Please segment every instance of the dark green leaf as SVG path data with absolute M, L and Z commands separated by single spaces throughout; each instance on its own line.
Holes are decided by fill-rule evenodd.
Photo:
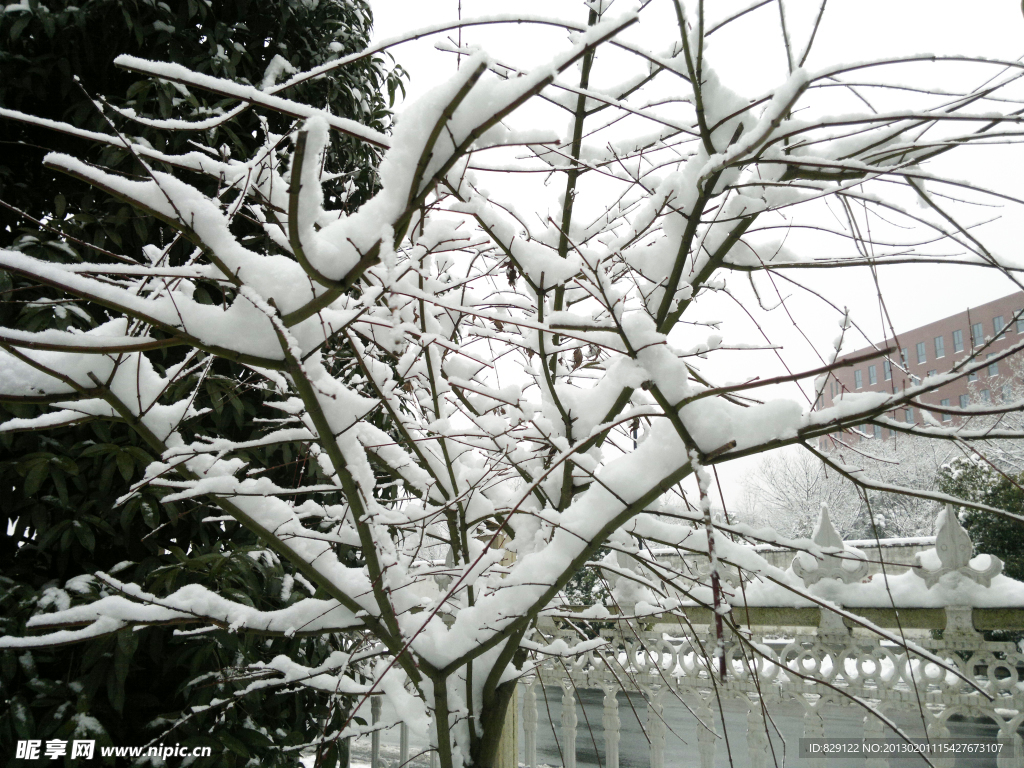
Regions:
M 95 537 L 91 528 L 87 525 L 79 521 L 74 522 L 77 539 L 88 552 L 93 552 L 95 548 Z
M 130 454 L 123 451 L 116 454 L 116 459 L 117 467 L 122 477 L 126 482 L 130 482 L 134 472 L 134 461 Z
M 44 480 L 49 476 L 51 468 L 47 462 L 37 462 L 29 471 L 25 479 L 24 492 L 25 496 L 32 497 L 38 493 Z

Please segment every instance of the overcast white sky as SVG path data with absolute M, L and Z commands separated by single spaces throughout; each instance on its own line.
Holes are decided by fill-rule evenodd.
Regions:
M 1014 61 L 1024 54 L 1024 18 L 1019 0 L 976 0 L 969 5 L 949 0 L 831 0 L 807 67 L 813 71 L 837 62 L 861 61 L 891 55 L 926 52 L 966 54 Z M 986 272 L 949 266 L 887 267 L 879 275 L 897 333 L 1015 291 L 1007 279 Z M 782 82 L 786 74 L 779 39 L 778 7 L 773 4 L 752 13 L 710 46 L 709 59 L 727 85 L 744 96 L 755 96 Z M 470 28 L 462 33 L 462 42 L 480 46 L 504 63 L 528 68 L 541 63 L 566 44 L 565 32 L 521 25 Z M 1024 195 L 1024 186 L 1018 179 L 1024 166 L 1024 154 L 1013 148 L 970 149 L 942 166 L 943 172 Z M 390 38 L 458 17 L 459 0 L 370 0 L 375 16 L 375 40 Z M 403 44 L 393 49 L 393 55 L 410 72 L 409 97 L 414 100 L 455 70 L 455 56 L 435 50 L 436 37 Z M 887 336 L 880 320 L 875 289 L 866 271 L 854 277 L 844 275 L 840 285 L 823 278 L 821 287 L 849 307 L 874 342 Z M 462 18 L 499 14 L 545 15 L 585 22 L 587 12 L 582 0 L 519 0 L 511 4 L 482 0 L 461 0 Z M 1024 210 L 1007 203 L 1000 222 L 981 229 L 991 250 L 1023 261 Z M 671 0 L 654 0 L 641 23 L 630 30 L 629 37 L 655 49 L 664 32 L 676 30 Z M 925 63 L 909 75 L 949 89 L 976 86 L 985 78 L 975 70 L 958 82 L 951 68 Z M 807 39 L 817 0 L 785 0 L 795 48 Z M 807 343 L 784 329 L 781 317 L 775 340 L 784 340 L 786 361 L 796 367 L 816 364 Z M 812 321 L 812 340 L 825 345 L 838 332 L 834 315 L 802 303 Z M 740 502 L 743 475 L 751 469 L 750 462 L 721 469 L 728 503 L 734 507 Z M 727 16 L 731 9 L 748 5 L 730 0 L 711 0 L 705 4 L 712 18 Z M 782 372 L 773 353 L 754 353 L 765 377 Z M 739 313 L 723 299 L 718 319 L 730 321 Z M 618 0 L 611 13 L 628 10 L 628 0 Z M 749 375 L 751 361 L 748 356 L 738 377 Z M 843 349 L 865 346 L 860 337 Z M 546 120 L 539 111 L 528 115 L 531 120 Z M 564 124 L 552 124 L 552 128 L 564 130 Z M 748 321 L 746 331 L 757 336 Z

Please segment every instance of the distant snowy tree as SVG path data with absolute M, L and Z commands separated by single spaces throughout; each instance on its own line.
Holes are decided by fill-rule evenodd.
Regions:
M 862 539 L 929 535 L 932 531 L 938 506 L 933 499 L 860 487 L 851 477 L 826 464 L 821 458 L 805 450 L 798 453 L 789 452 L 768 454 L 745 482 L 744 499 L 749 519 L 775 528 L 784 535 L 795 537 L 810 536 L 817 521 L 821 503 L 828 504 L 832 521 L 844 539 Z M 933 492 L 939 491 L 940 471 L 945 464 L 961 452 L 954 443 L 915 435 L 901 435 L 894 439 L 861 440 L 855 443 L 855 451 L 840 445 L 828 458 L 837 462 L 857 461 L 859 471 L 853 476 L 881 484 Z
M 721 585 L 724 565 L 806 596 L 802 581 L 762 560 L 748 540 L 819 550 L 815 544 L 711 516 L 715 465 L 794 444 L 815 452 L 818 439 L 872 423 L 948 442 L 1021 437 L 1019 429 L 949 430 L 936 421 L 913 427 L 886 416 L 939 386 L 989 365 L 982 348 L 953 372 L 900 392 L 853 395 L 820 412 L 803 401 L 767 398 L 779 385 L 813 381 L 835 364 L 842 342 L 820 351 L 821 365 L 768 379 L 755 369 L 724 384 L 704 360 L 752 354 L 741 329 L 720 322 L 714 299 L 729 298 L 758 323 L 775 306 L 765 298 L 785 285 L 825 300 L 800 319 L 808 329 L 829 311 L 847 329 L 840 279 L 824 287 L 800 275 L 957 258 L 1016 280 L 1016 268 L 989 252 L 956 195 L 988 193 L 967 180 L 945 181 L 933 159 L 968 145 L 1016 141 L 1022 134 L 1013 94 L 1022 76 L 1018 64 L 932 55 L 805 69 L 815 35 L 745 40 L 734 55 L 767 61 L 781 48 L 789 65 L 769 92 L 741 96 L 714 67 L 706 47 L 713 34 L 725 58 L 734 21 L 767 7 L 762 2 L 721 21 L 704 17 L 705 5 L 675 3 L 670 18 L 632 29 L 658 7 L 617 16 L 593 0 L 586 23 L 507 17 L 486 22 L 555 25 L 571 32 L 545 65 L 523 70 L 467 47 L 456 75 L 401 113 L 393 137 L 287 96 L 289 87 L 360 60 L 350 55 L 262 90 L 194 72 L 183 66 L 122 56 L 116 66 L 294 119 L 285 130 L 267 128 L 265 145 L 245 160 L 166 151 L 127 140 L 144 173 L 127 179 L 63 153 L 46 156 L 45 166 L 90 184 L 174 229 L 188 252 L 179 257 L 155 242 L 132 254 L 132 263 L 52 264 L 12 250 L 0 251 L 0 267 L 104 309 L 106 322 L 87 331 L 0 331 L 0 396 L 46 402 L 52 409 L 10 428 L 41 429 L 86 418 L 130 425 L 156 458 L 123 501 L 151 486 L 168 490 L 164 501 L 203 499 L 251 531 L 316 591 L 273 611 L 197 584 L 150 593 L 107 572 L 95 573 L 96 599 L 36 615 L 29 627 L 49 634 L 5 637 L 2 645 L 19 649 L 94 637 L 164 621 L 279 636 L 354 633 L 365 643 L 311 668 L 283 655 L 251 672 L 253 685 L 303 686 L 351 698 L 351 716 L 310 742 L 317 746 L 388 724 L 366 725 L 369 695 L 382 693 L 411 728 L 429 730 L 442 767 L 493 766 L 517 681 L 545 656 L 579 651 L 543 633 L 539 618 L 564 615 L 563 590 L 582 567 L 600 569 L 620 617 L 677 611 L 685 600 L 716 608 L 719 638 L 744 620 Z M 202 431 L 208 414 L 172 385 L 216 358 L 246 367 L 268 394 L 260 436 L 243 441 Z M 352 213 L 325 199 L 322 159 L 340 135 L 385 149 L 380 192 Z M 301 444 L 311 459 L 296 483 L 284 485 L 251 460 L 250 451 L 281 443 Z M 961 93 L 900 79 L 922 60 L 960 72 L 975 66 L 978 88 Z M 696 582 L 658 563 L 663 551 L 705 551 L 710 567 Z M 850 453 L 821 459 L 867 490 L 896 490 L 860 471 Z M 556 123 L 544 109 L 569 114 L 565 133 L 535 127 Z M 192 183 L 204 176 L 222 180 L 214 195 Z M 156 349 L 174 350 L 166 365 L 152 363 Z M 254 225 L 265 235 L 249 242 L 238 235 Z M 908 495 L 947 498 L 915 487 Z
M 819 518 L 821 504 L 828 504 L 831 521 L 843 538 L 851 538 L 861 514 L 861 502 L 854 485 L 815 457 L 805 452 L 794 454 L 780 452 L 765 456 L 757 468 L 745 482 L 744 493 L 744 505 L 749 521 L 773 527 L 783 535 L 794 537 L 810 537 Z

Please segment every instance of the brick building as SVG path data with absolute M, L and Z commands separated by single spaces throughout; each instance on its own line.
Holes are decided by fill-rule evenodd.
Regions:
M 978 354 L 983 358 L 993 356 L 1024 339 L 1024 313 L 1024 292 L 1018 292 L 900 334 L 878 344 L 877 349 L 895 348 L 899 350 L 888 357 L 881 355 L 835 371 L 827 377 L 819 404 L 821 408 L 829 408 L 842 392 L 898 392 L 933 375 L 945 373 L 981 347 L 986 347 Z M 1020 352 L 1013 356 L 993 363 L 970 377 L 963 377 L 919 398 L 920 402 L 956 408 L 979 402 L 1001 402 L 1010 396 L 1012 383 L 1024 361 Z M 902 408 L 889 416 L 910 423 L 923 423 L 919 408 Z M 890 430 L 875 425 L 864 427 L 869 437 L 887 438 Z M 866 347 L 842 356 L 840 360 L 870 355 L 873 348 Z M 953 425 L 958 417 L 935 412 L 932 416 Z M 819 377 L 817 388 L 823 383 Z

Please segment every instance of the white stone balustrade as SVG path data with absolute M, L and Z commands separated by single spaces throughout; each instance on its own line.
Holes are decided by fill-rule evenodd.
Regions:
M 851 606 L 849 610 L 894 633 L 917 629 L 916 647 L 939 658 L 962 677 L 861 627 L 854 633 L 838 614 L 814 606 L 757 604 L 734 608 L 732 620 L 753 625 L 739 637 L 729 633 L 725 639 L 726 679 L 719 679 L 718 662 L 707 657 L 715 645 L 711 611 L 699 606 L 683 607 L 688 621 L 650 616 L 643 624 L 610 622 L 602 633 L 607 645 L 570 660 L 546 660 L 523 685 L 524 765 L 537 767 L 537 685 L 554 686 L 562 691 L 562 757 L 565 768 L 576 766 L 577 689 L 603 690 L 603 766 L 619 768 L 620 722 L 616 692 L 641 693 L 647 700 L 645 724 L 652 768 L 665 768 L 667 701 L 678 697 L 699 721 L 687 761 L 711 768 L 723 743 L 717 701 L 741 701 L 747 714 L 746 745 L 731 743 L 732 755 L 743 754 L 754 768 L 772 764 L 766 714 L 781 702 L 799 702 L 804 712 L 804 736 L 829 736 L 825 708 L 843 707 L 853 722 L 861 721 L 863 738 L 880 738 L 889 731 L 874 711 L 886 716 L 921 708 L 928 738 L 948 738 L 950 717 L 985 718 L 997 727 L 999 739 L 1016 742 L 1012 753 L 998 757 L 998 768 L 1024 768 L 1024 747 L 1019 734 L 1024 718 L 1024 655 L 1013 642 L 985 641 L 978 629 L 1024 629 L 1024 604 L 1008 605 L 1000 598 L 1024 587 L 1000 574 L 1002 563 L 996 558 L 974 559 L 970 538 L 948 508 L 937 519 L 936 548 L 918 557 L 918 567 L 892 578 L 886 591 L 883 573 L 868 577 L 863 557 L 845 546 L 823 510 L 813 541 L 826 551 L 820 559 L 801 553 L 791 571 L 815 592 L 839 595 L 850 606 L 861 592 L 894 595 L 898 605 L 874 604 Z M 773 624 L 797 630 L 785 646 L 764 644 L 762 633 Z M 888 760 L 879 754 L 864 763 L 870 768 L 888 768 Z M 944 630 L 925 637 L 921 629 Z M 907 605 L 916 593 L 920 606 Z M 932 759 L 937 768 L 949 759 Z M 917 593 L 905 586 L 917 583 Z M 816 761 L 801 759 L 810 768 Z
M 980 630 L 1024 628 L 1024 585 L 1001 575 L 1003 562 L 994 557 L 974 558 L 971 540 L 949 507 L 937 516 L 935 548 L 918 554 L 910 572 L 870 574 L 863 553 L 844 544 L 823 507 L 813 538 L 820 555 L 803 552 L 794 557 L 790 574 L 809 591 L 894 634 L 912 633 L 916 647 L 941 659 L 960 676 L 838 614 L 781 590 L 740 589 L 740 570 L 726 565 L 722 573 L 735 599 L 731 619 L 743 629 L 739 637 L 728 631 L 724 640 L 727 677 L 721 680 L 718 661 L 708 657 L 716 646 L 712 613 L 705 605 L 682 605 L 684 616 L 658 616 L 607 621 L 601 633 L 607 644 L 571 659 L 547 658 L 521 683 L 522 719 L 519 764 L 538 768 L 537 730 L 558 727 L 547 722 L 547 706 L 538 707 L 538 696 L 561 691 L 559 749 L 564 768 L 576 768 L 580 717 L 576 691 L 587 689 L 603 692 L 600 726 L 586 742 L 602 746 L 601 767 L 618 768 L 622 723 L 618 693 L 642 694 L 647 707 L 634 707 L 650 743 L 650 768 L 665 768 L 668 735 L 674 728 L 667 705 L 675 698 L 683 702 L 696 727 L 696 743 L 689 741 L 684 764 L 713 768 L 717 752 L 725 748 L 719 702 L 739 702 L 746 717 L 746 740 L 729 744 L 737 765 L 765 768 L 780 760 L 770 713 L 782 702 L 798 702 L 803 712 L 803 736 L 829 737 L 829 708 L 843 708 L 847 725 L 858 722 L 864 739 L 879 739 L 892 734 L 881 718 L 910 711 L 923 713 L 915 737 L 948 738 L 951 717 L 981 718 L 995 726 L 999 739 L 1015 747 L 994 761 L 998 768 L 1024 768 L 1024 652 L 1013 642 L 985 641 Z M 542 620 L 543 634 L 576 642 L 576 633 L 550 619 Z M 764 634 L 776 634 L 784 626 L 790 641 L 766 645 Z M 884 754 L 865 759 L 865 768 L 890 768 Z M 801 767 L 825 766 L 828 760 L 801 758 Z M 375 733 L 372 764 L 379 767 L 379 738 Z M 954 765 L 950 758 L 932 757 L 935 768 Z M 408 759 L 408 740 L 402 737 L 401 761 Z M 380 718 L 377 698 L 371 707 L 374 723 Z M 623 600 L 623 610 L 630 615 L 637 606 Z M 630 568 L 630 559 L 619 556 L 619 567 Z

